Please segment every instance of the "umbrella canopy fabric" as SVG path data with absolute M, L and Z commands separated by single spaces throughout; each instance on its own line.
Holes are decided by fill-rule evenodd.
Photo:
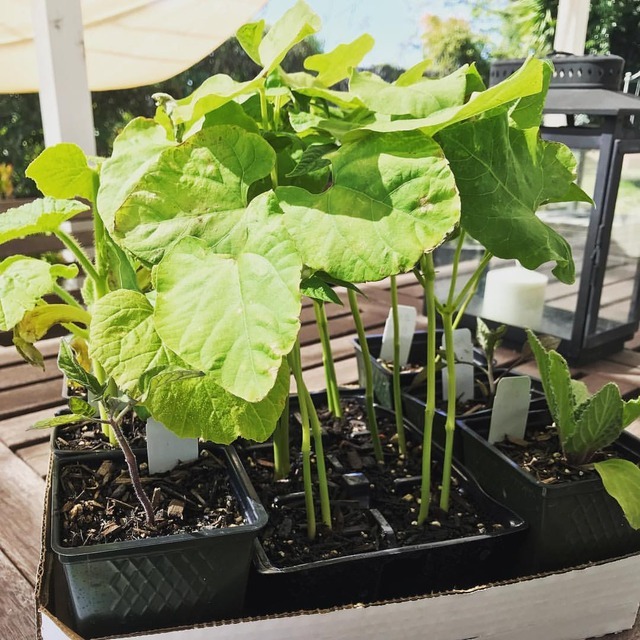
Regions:
M 89 87 L 92 91 L 121 89 L 150 84 L 167 79 L 188 68 L 207 55 L 234 33 L 241 25 L 253 18 L 267 1 L 260 0 L 81 0 L 84 29 L 84 45 Z M 0 93 L 26 93 L 39 91 L 39 83 L 31 5 L 29 1 L 0 0 Z

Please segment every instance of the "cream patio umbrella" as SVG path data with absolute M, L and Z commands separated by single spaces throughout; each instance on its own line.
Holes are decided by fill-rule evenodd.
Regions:
M 90 91 L 128 88 L 150 84 L 166 79 L 188 68 L 211 52 L 258 12 L 267 0 L 30 0 L 0 0 L 0 93 L 39 92 L 46 145 L 67 141 L 77 142 L 89 153 L 95 153 Z

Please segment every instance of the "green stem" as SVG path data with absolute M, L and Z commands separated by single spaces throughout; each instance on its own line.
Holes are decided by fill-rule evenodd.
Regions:
M 99 282 L 100 278 L 96 270 L 87 255 L 72 235 L 58 229 L 54 233 L 64 245 L 68 249 L 73 253 L 84 271 L 86 276 L 91 278 L 96 284 Z
M 97 209 L 97 191 L 99 184 L 97 174 L 94 184 L 93 213 L 95 257 L 95 267 L 99 277 L 96 281 L 96 293 L 98 297 L 102 297 L 109 292 L 108 279 L 109 263 L 107 251 L 107 232 Z
M 461 291 L 450 306 L 451 309 L 458 309 L 469 294 L 470 289 L 477 288 L 480 279 L 493 256 L 493 254 L 485 250 L 483 257 L 474 272 Z
M 441 509 L 447 512 L 449 508 L 452 464 L 456 411 L 456 388 L 455 357 L 453 331 L 453 314 L 450 310 L 442 314 L 447 367 L 448 388 L 447 411 L 445 426 L 445 446 L 440 503 Z
M 54 282 L 53 288 L 53 292 L 62 300 L 71 306 L 79 308 L 83 308 L 81 304 L 67 291 L 60 285 Z
M 88 330 L 83 329 L 74 323 L 61 323 L 63 327 L 76 337 L 81 338 L 85 340 L 89 340 L 89 334 Z
M 452 273 L 450 282 L 449 293 L 447 300 L 447 304 L 450 305 L 454 302 L 455 294 L 455 289 L 456 287 L 461 253 L 464 241 L 465 234 L 464 230 L 460 228 L 452 265 Z
M 481 278 L 488 265 L 492 255 L 486 252 L 467 284 L 455 301 L 456 303 L 454 309 L 457 309 L 455 320 L 453 326 L 454 330 L 457 328 L 468 306 L 476 292 Z M 466 293 L 466 297 L 462 300 L 462 294 Z
M 290 416 L 289 397 L 287 397 L 284 409 L 281 415 L 273 435 L 274 466 L 275 464 L 274 474 L 276 480 L 286 478 L 290 472 L 289 426 Z
M 421 496 L 420 508 L 417 520 L 419 526 L 423 524 L 428 516 L 431 499 L 431 469 L 433 425 L 435 416 L 436 400 L 436 354 L 437 350 L 436 335 L 435 272 L 432 254 L 422 256 L 421 260 L 428 326 L 427 324 L 426 382 L 427 387 L 422 451 Z
M 272 130 L 271 123 L 269 117 L 269 110 L 266 93 L 264 86 L 260 86 L 258 91 L 260 102 L 260 106 L 262 126 L 263 130 L 266 131 Z M 277 188 L 278 182 L 277 163 L 271 168 L 270 175 L 273 189 Z
M 301 375 L 303 386 L 302 393 L 304 397 L 310 419 L 311 426 L 314 442 L 318 480 L 321 515 L 323 524 L 330 529 L 332 528 L 331 511 L 324 453 L 322 438 L 322 431 L 315 407 L 310 394 Z M 299 398 L 302 390 L 298 389 Z
M 300 363 L 300 348 L 299 343 L 298 340 L 288 357 L 290 367 L 292 371 L 297 385 L 302 423 L 302 437 L 301 448 L 303 467 L 303 478 L 307 519 L 307 534 L 310 540 L 315 539 L 316 533 L 316 525 L 315 512 L 313 498 L 313 489 L 311 469 L 311 462 L 310 425 L 306 399 L 301 391 L 304 387 Z
M 393 326 L 394 333 L 393 346 L 394 359 L 393 364 L 393 383 L 394 409 L 399 451 L 400 455 L 406 457 L 407 453 L 406 440 L 404 429 L 400 377 L 400 331 L 399 322 L 397 281 L 395 276 L 391 276 L 390 280 L 391 286 L 391 303 Z
M 373 380 L 371 360 L 365 333 L 357 302 L 356 293 L 352 290 L 348 288 L 348 298 L 363 356 L 365 372 L 365 396 L 368 426 L 371 434 L 375 457 L 378 463 L 383 463 L 383 453 L 380 440 L 374 404 Z
M 327 394 L 330 411 L 338 418 L 342 417 L 337 380 L 330 342 L 330 338 L 326 313 L 324 303 L 313 299 L 313 306 L 322 348 L 324 370 L 325 374 Z

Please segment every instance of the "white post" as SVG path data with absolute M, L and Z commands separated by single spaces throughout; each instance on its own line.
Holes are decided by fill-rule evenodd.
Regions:
M 87 155 L 96 155 L 96 149 L 91 97 L 88 84 L 84 50 L 83 27 L 80 0 L 32 0 L 32 9 L 40 88 L 40 103 L 46 147 L 63 141 L 77 143 Z
M 587 29 L 590 6 L 590 0 L 559 0 L 558 12 L 554 42 L 554 50 L 559 52 L 570 53 L 576 55 L 584 55 Z

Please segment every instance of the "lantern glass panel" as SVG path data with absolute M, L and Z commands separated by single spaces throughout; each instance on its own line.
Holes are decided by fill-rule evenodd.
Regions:
M 640 258 L 640 153 L 623 155 L 620 180 L 611 229 L 611 236 L 600 303 L 597 330 L 600 331 L 636 320 L 634 295 Z

